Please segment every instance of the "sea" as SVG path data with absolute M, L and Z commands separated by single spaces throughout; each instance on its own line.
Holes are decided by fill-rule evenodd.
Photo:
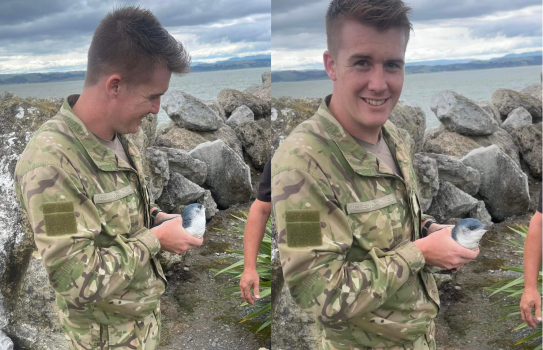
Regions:
M 216 100 L 219 92 L 223 89 L 227 88 L 242 91 L 247 88 L 254 85 L 258 85 L 262 83 L 262 74 L 270 71 L 270 67 L 257 68 L 190 73 L 182 76 L 173 75 L 171 79 L 168 92 L 179 90 L 203 100 Z M 64 98 L 72 94 L 79 94 L 83 91 L 84 80 L 73 81 L 26 84 L 0 85 L 0 92 L 9 91 L 22 98 L 31 97 L 43 98 L 47 97 Z M 159 125 L 167 123 L 171 120 L 161 107 L 158 116 L 158 121 Z
M 400 99 L 408 104 L 421 107 L 425 113 L 427 130 L 439 126 L 440 122 L 430 108 L 431 100 L 439 91 L 451 90 L 475 101 L 492 101 L 492 95 L 497 89 L 504 88 L 519 91 L 532 84 L 541 83 L 541 76 L 542 68 L 538 66 L 518 67 L 448 72 L 443 72 L 405 75 L 404 85 Z M 331 80 L 315 80 L 311 81 L 272 83 L 272 96 L 276 98 L 287 96 L 296 98 L 309 97 L 324 97 L 332 92 L 333 86 Z

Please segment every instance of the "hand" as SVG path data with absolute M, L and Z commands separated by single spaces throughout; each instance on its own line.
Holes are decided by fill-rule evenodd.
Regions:
M 155 220 L 154 225 L 157 225 L 166 220 L 171 219 L 177 217 L 181 217 L 181 215 L 179 214 L 168 214 L 164 212 L 159 212 L 156 217 Z M 182 218 L 181 219 L 182 221 Z
M 244 300 L 249 304 L 254 305 L 255 301 L 260 298 L 259 291 L 259 276 L 255 269 L 251 270 L 245 269 L 241 277 L 240 283 L 241 295 Z M 250 294 L 251 287 L 253 286 L 254 296 Z
M 471 261 L 477 257 L 479 253 L 479 249 L 475 250 L 475 251 L 462 246 L 451 237 L 452 227 L 448 226 L 424 238 L 416 240 L 414 243 L 421 251 L 424 256 L 427 265 L 437 266 L 448 270 L 455 269 L 459 269 L 465 264 Z
M 203 238 L 197 238 L 188 233 L 182 225 L 182 218 L 179 216 L 171 220 L 166 221 L 159 226 L 152 228 L 151 230 L 157 237 L 161 245 L 162 250 L 177 254 L 181 254 L 186 251 L 202 245 L 203 241 Z
M 433 233 L 441 230 L 445 228 L 450 227 L 452 231 L 452 228 L 456 225 L 447 225 L 439 224 L 435 223 L 430 226 L 428 230 L 428 234 L 432 234 Z
M 526 322 L 529 326 L 535 329 L 537 323 L 541 322 L 542 318 L 541 301 L 541 296 L 537 289 L 525 289 L 520 302 L 521 316 L 522 320 Z M 535 318 L 532 314 L 532 311 L 535 307 Z

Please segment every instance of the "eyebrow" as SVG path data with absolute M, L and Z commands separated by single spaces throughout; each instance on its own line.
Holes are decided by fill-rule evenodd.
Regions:
M 348 59 L 351 60 L 358 60 L 362 59 L 367 60 L 371 60 L 372 58 L 371 56 L 365 55 L 361 55 L 355 54 Z M 387 63 L 391 63 L 389 62 L 396 63 L 405 64 L 405 62 L 403 59 L 399 58 L 394 58 L 396 59 L 390 59 L 386 60 Z

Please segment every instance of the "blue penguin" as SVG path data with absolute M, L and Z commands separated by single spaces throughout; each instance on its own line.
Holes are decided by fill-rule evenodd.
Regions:
M 479 247 L 479 242 L 485 233 L 490 230 L 490 226 L 485 225 L 480 221 L 476 219 L 471 218 L 463 219 L 456 224 L 452 231 L 452 238 L 456 241 L 461 245 L 467 248 L 475 250 Z
M 181 215 L 183 222 L 183 227 L 192 235 L 197 238 L 201 238 L 205 234 L 206 222 L 205 207 L 201 204 L 193 203 L 184 208 Z M 167 221 L 175 219 L 176 218 L 171 218 L 165 220 L 154 226 L 154 227 L 158 226 Z

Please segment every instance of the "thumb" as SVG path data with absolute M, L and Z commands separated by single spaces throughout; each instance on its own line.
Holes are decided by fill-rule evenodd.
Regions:
M 254 283 L 254 288 L 253 292 L 256 299 L 258 299 L 260 298 L 259 283 L 259 279 L 256 279 Z

